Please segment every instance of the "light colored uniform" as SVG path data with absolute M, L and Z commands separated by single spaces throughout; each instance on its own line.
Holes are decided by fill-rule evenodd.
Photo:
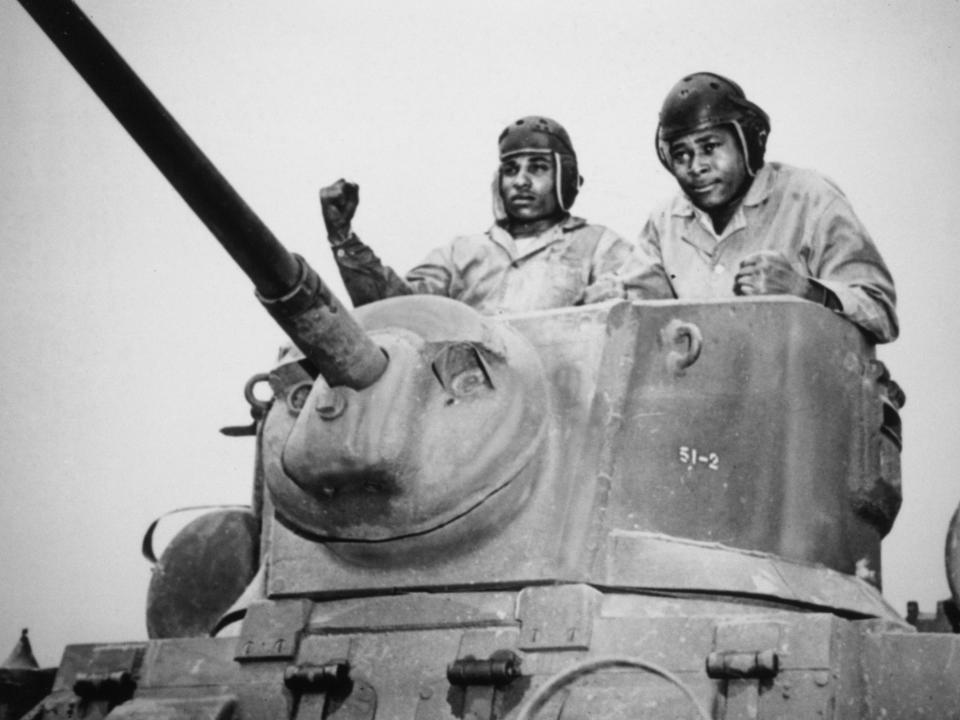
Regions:
M 795 168 L 781 163 L 766 163 L 757 173 L 737 212 L 719 237 L 714 232 L 708 215 L 694 206 L 682 192 L 653 213 L 641 233 L 638 252 L 648 267 L 648 285 L 659 275 L 670 285 L 673 298 L 717 298 L 733 296 L 734 279 L 743 257 L 762 250 L 783 252 L 797 272 L 831 290 L 839 302 L 841 314 L 862 328 L 876 343 L 889 342 L 897 337 L 896 294 L 892 278 L 874 243 L 840 190 L 830 180 L 813 171 Z
M 440 295 L 459 300 L 486 314 L 509 313 L 571 306 L 594 300 L 642 297 L 644 289 L 635 283 L 644 269 L 631 244 L 606 227 L 588 224 L 583 219 L 570 216 L 537 237 L 516 240 L 502 227 L 494 225 L 486 233 L 457 237 L 448 245 L 435 249 L 402 280 L 353 234 L 343 243 L 334 246 L 334 254 L 346 287 L 355 306 L 395 295 L 415 293 Z

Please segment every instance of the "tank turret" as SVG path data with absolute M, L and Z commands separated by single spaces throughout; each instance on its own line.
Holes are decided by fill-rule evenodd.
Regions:
M 161 557 L 155 575 L 152 640 L 68 647 L 50 695 L 28 717 L 195 718 L 607 718 L 950 718 L 960 709 L 960 636 L 918 632 L 882 600 L 880 545 L 899 504 L 897 399 L 885 392 L 884 370 L 858 329 L 824 308 L 788 297 L 704 302 L 621 302 L 488 318 L 453 300 L 406 295 L 347 312 L 304 261 L 281 246 L 70 0 L 20 0 L 250 277 L 261 301 L 294 343 L 264 376 L 273 396 L 255 412 L 258 452 L 253 510 L 209 516 L 188 526 Z M 228 566 L 244 577 L 191 616 L 192 589 Z

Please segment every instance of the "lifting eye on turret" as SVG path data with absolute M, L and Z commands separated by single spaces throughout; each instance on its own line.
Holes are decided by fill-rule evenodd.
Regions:
M 438 352 L 432 364 L 432 370 L 443 388 L 455 398 L 463 398 L 484 390 L 492 390 L 493 386 L 488 369 L 480 351 L 471 343 L 456 343 L 447 345 Z

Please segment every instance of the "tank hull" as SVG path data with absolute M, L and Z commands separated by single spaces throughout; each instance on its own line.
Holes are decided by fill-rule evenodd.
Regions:
M 960 636 L 917 633 L 900 621 L 876 618 L 858 619 L 741 598 L 670 597 L 607 591 L 583 583 L 471 592 L 421 593 L 316 602 L 302 600 L 272 601 L 253 606 L 236 637 L 159 640 L 143 643 L 71 646 L 67 649 L 51 695 L 30 717 L 190 718 L 366 718 L 424 720 L 519 717 L 535 690 L 557 680 L 535 716 L 543 718 L 703 718 L 777 718 L 950 718 L 960 710 Z M 104 681 L 93 691 L 90 678 L 117 678 L 129 676 L 126 693 Z M 495 661 L 513 657 L 516 667 L 512 677 Z

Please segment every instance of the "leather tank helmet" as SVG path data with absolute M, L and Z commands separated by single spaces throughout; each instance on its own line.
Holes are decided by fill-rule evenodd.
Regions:
M 560 208 L 565 211 L 571 207 L 583 182 L 583 178 L 579 175 L 576 154 L 567 131 L 557 121 L 541 116 L 528 116 L 519 119 L 507 126 L 498 137 L 499 157 L 501 162 L 513 156 L 528 154 L 550 155 L 554 161 L 557 197 Z M 499 199 L 499 184 L 495 188 L 495 198 Z M 497 218 L 505 217 L 501 208 Z
M 661 163 L 669 170 L 669 143 L 681 136 L 722 125 L 732 125 L 741 144 L 749 173 L 753 176 L 763 165 L 767 139 L 771 129 L 769 117 L 760 107 L 747 99 L 743 90 L 738 84 L 722 76 L 708 72 L 698 72 L 682 78 L 668 93 L 660 112 L 656 136 L 656 149 Z

